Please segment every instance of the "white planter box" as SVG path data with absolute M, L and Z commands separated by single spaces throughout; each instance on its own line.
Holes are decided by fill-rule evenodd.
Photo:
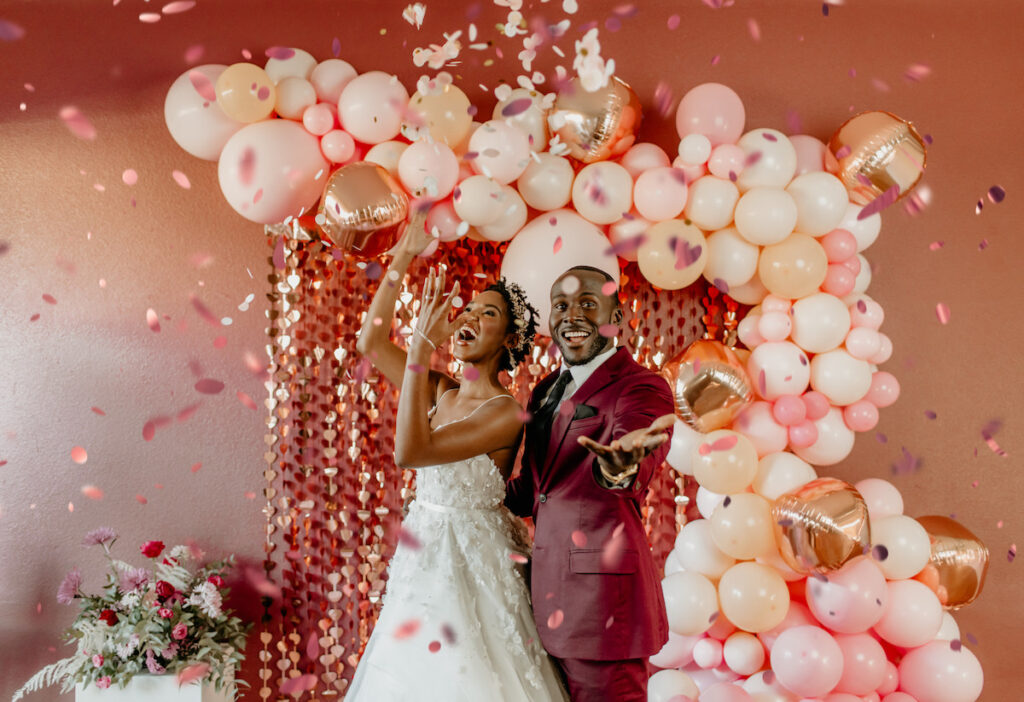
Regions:
M 77 684 L 75 688 L 75 702 L 230 702 L 233 698 L 228 689 L 217 692 L 212 684 L 202 684 L 195 682 L 179 687 L 175 675 L 135 675 L 122 690 L 117 684 L 112 684 L 110 688 L 102 689 L 92 684 L 85 686 Z

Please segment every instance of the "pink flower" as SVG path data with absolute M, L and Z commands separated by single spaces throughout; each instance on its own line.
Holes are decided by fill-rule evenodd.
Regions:
M 208 577 L 207 581 L 212 583 L 219 588 L 224 587 L 224 579 L 219 575 L 215 574 Z
M 120 572 L 120 589 L 124 592 L 130 592 L 138 589 L 147 583 L 150 577 L 150 573 L 144 568 L 131 568 Z
M 62 604 L 70 604 L 77 595 L 82 582 L 82 576 L 79 569 L 75 567 L 66 575 L 58 590 L 57 597 L 57 601 Z
M 95 683 L 97 687 L 101 689 L 105 689 L 109 688 L 111 684 L 111 680 L 110 676 L 104 676 L 97 679 Z
M 152 649 L 148 649 L 147 652 L 146 662 L 147 668 L 151 674 L 158 675 L 166 672 L 166 668 L 156 661 L 154 653 Z
M 92 662 L 95 668 L 101 668 L 104 662 L 104 658 L 101 654 L 97 654 L 92 656 Z
M 116 532 L 111 527 L 100 527 L 87 533 L 83 539 L 82 545 L 87 547 L 111 542 L 117 538 Z
M 177 640 L 181 640 L 186 637 L 188 632 L 187 627 L 184 623 L 178 623 L 172 630 L 172 638 Z
M 148 541 L 139 548 L 142 554 L 148 558 L 157 558 L 163 551 L 166 545 L 161 541 Z
M 161 607 L 158 611 L 158 615 L 162 618 L 169 619 L 173 617 L 173 611 L 165 607 Z

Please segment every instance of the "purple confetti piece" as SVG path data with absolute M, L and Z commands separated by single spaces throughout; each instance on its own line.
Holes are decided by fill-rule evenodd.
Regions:
M 745 162 L 745 167 L 749 167 L 754 165 L 761 160 L 762 156 L 762 152 L 756 151 L 747 155 Z
M 732 501 L 730 496 L 726 496 L 723 501 L 722 504 L 723 507 L 727 507 L 731 504 L 731 500 Z
M 891 465 L 891 469 L 894 475 L 905 475 L 914 473 L 921 469 L 922 461 L 909 452 L 905 447 L 901 447 L 902 455 L 900 459 L 895 463 Z
M 515 116 L 523 113 L 530 109 L 533 105 L 533 100 L 528 97 L 523 97 L 512 101 L 502 108 L 501 115 L 506 118 Z
M 294 57 L 296 53 L 294 49 L 280 46 L 273 46 L 266 50 L 265 54 L 268 58 L 282 60 L 286 60 Z
M 60 117 L 73 135 L 80 139 L 87 140 L 95 139 L 97 133 L 95 128 L 85 115 L 76 106 L 65 106 L 60 111 Z
M 966 637 L 969 643 L 973 645 L 977 645 L 978 641 L 976 637 L 972 634 L 968 632 L 966 635 Z
M 1001 203 L 1006 197 L 1005 189 L 997 185 L 992 187 L 987 191 L 987 196 L 990 201 L 996 204 Z
M 419 550 L 422 546 L 422 544 L 418 538 L 412 533 L 404 528 L 400 528 L 398 534 L 398 542 L 413 550 Z
M 625 239 L 611 246 L 604 251 L 605 255 L 614 255 L 623 257 L 634 252 L 642 245 L 646 238 L 646 234 L 640 234 L 635 236 Z
M 247 147 L 243 152 L 239 161 L 238 167 L 239 179 L 242 185 L 247 186 L 251 185 L 254 177 L 256 162 L 256 151 L 251 147 Z
M 888 558 L 889 553 L 887 547 L 880 544 L 873 547 L 871 553 L 873 559 L 879 562 L 884 561 Z
M 759 372 L 758 379 L 758 386 L 759 392 L 762 397 L 765 397 L 767 393 L 766 386 L 766 373 L 764 369 Z
M 675 268 L 678 270 L 684 269 L 697 262 L 700 258 L 703 251 L 703 246 L 699 244 L 692 247 L 688 241 L 682 240 L 676 248 L 676 257 Z
M 763 132 L 762 137 L 766 140 L 774 143 L 779 141 L 775 135 L 768 132 Z
M 720 278 L 715 278 L 713 281 L 713 285 L 724 294 L 728 294 L 729 290 L 729 286 L 727 282 Z
M 937 414 L 934 411 L 930 410 L 926 410 L 924 414 L 929 420 L 934 420 L 937 418 Z
M 962 647 L 962 642 L 958 639 L 954 639 L 950 641 L 950 649 L 955 652 L 959 652 Z
M 341 43 L 339 37 L 333 37 L 331 44 L 331 50 L 333 58 L 339 58 L 341 51 Z
M 1008 550 L 1007 555 L 1007 559 L 1009 563 L 1013 562 L 1016 556 L 1017 552 L 1017 548 L 1015 544 L 1011 544 Z
M 0 19 L 0 40 L 5 41 L 15 41 L 20 39 L 24 36 L 26 32 L 24 28 L 17 24 L 8 20 Z
M 842 159 L 849 155 L 852 151 L 852 147 L 849 145 L 843 145 L 835 154 L 836 159 Z
M 900 195 L 900 189 L 898 185 L 894 184 L 883 193 L 868 204 L 858 213 L 857 220 L 860 221 L 880 212 L 894 203 Z

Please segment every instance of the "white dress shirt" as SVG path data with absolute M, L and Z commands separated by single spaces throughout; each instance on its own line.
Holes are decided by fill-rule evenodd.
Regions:
M 601 353 L 586 363 L 578 365 L 567 365 L 563 359 L 560 372 L 567 370 L 572 374 L 572 381 L 567 385 L 562 395 L 562 401 L 570 398 L 589 378 L 601 365 L 615 354 L 617 347 L 613 345 L 610 349 Z

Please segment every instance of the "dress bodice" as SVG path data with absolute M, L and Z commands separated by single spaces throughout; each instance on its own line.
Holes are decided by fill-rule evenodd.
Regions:
M 418 501 L 424 504 L 465 509 L 492 509 L 502 505 L 505 495 L 505 483 L 493 461 L 486 453 L 460 461 L 417 469 L 416 493 Z

